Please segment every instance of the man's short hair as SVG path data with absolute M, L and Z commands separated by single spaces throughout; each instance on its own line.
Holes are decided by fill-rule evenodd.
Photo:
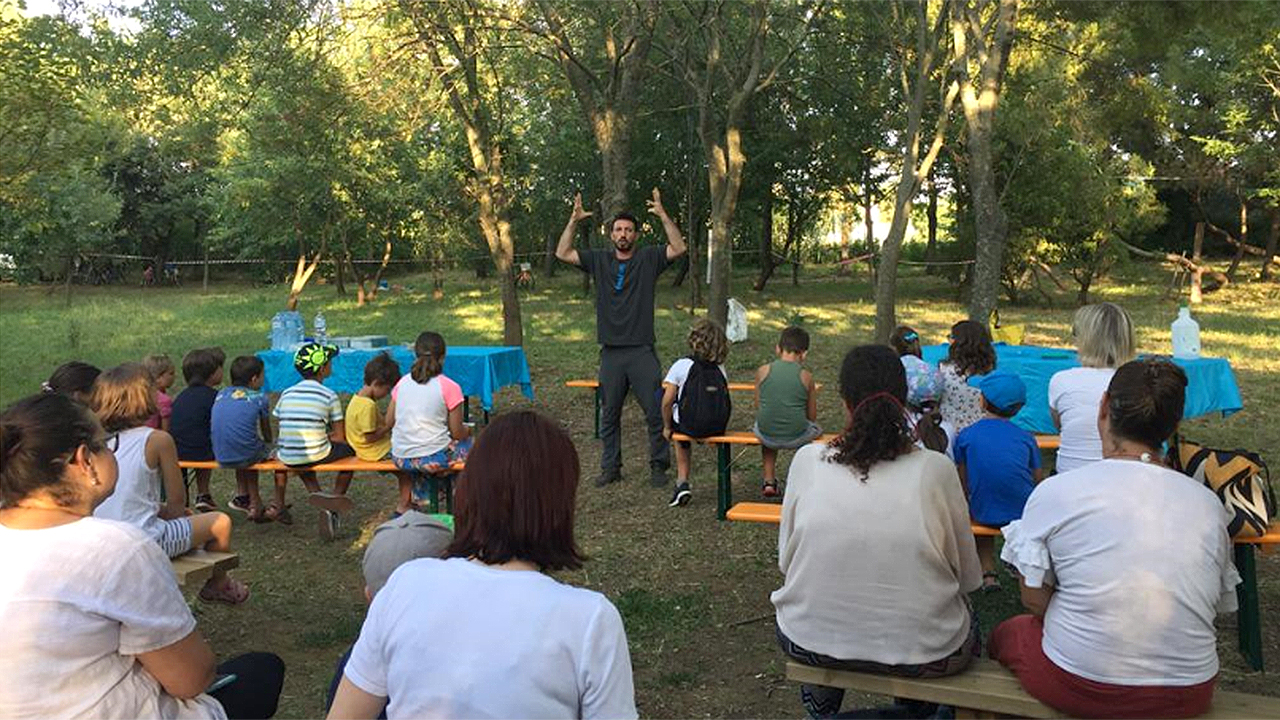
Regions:
M 205 385 L 221 367 L 222 363 L 211 348 L 199 348 L 189 352 L 183 357 L 182 368 L 184 380 L 189 385 Z
M 363 380 L 365 385 L 372 385 L 376 384 L 388 386 L 394 386 L 401 379 L 401 373 L 398 363 L 385 351 L 376 355 L 365 364 Z
M 629 212 L 621 212 L 614 216 L 610 223 L 610 231 L 612 232 L 617 221 L 624 220 L 631 222 L 634 228 L 639 229 L 640 224 L 637 218 Z
M 810 335 L 803 329 L 796 326 L 789 326 L 782 331 L 779 338 L 778 345 L 781 350 L 787 352 L 796 353 L 807 352 L 810 345 Z
M 230 376 L 233 385 L 245 387 L 249 385 L 253 379 L 264 371 L 264 362 L 256 356 L 238 356 L 232 362 L 230 370 Z
M 371 597 L 383 587 L 397 567 L 409 561 L 420 558 L 441 558 L 452 539 L 452 530 L 436 518 L 414 510 L 410 510 L 395 518 L 383 523 L 376 528 L 363 556 L 362 567 L 366 587 Z

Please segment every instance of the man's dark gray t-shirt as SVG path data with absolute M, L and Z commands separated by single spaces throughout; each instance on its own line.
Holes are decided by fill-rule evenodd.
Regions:
M 654 325 L 655 286 L 658 276 L 670 266 L 666 245 L 637 248 L 630 260 L 619 262 L 613 248 L 598 250 L 578 249 L 580 269 L 591 274 L 596 288 L 597 340 L 603 346 L 642 346 L 655 344 Z

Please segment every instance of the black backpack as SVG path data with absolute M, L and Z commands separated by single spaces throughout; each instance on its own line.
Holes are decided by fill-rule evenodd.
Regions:
M 716 363 L 690 358 L 693 363 L 677 399 L 680 430 L 691 437 L 709 437 L 723 434 L 727 426 L 732 409 L 727 380 Z

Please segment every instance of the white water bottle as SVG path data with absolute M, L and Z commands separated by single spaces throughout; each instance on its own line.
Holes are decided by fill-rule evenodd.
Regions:
M 1199 324 L 1192 318 L 1188 307 L 1184 304 L 1179 310 L 1177 319 L 1171 324 L 1173 357 L 1183 359 L 1191 359 L 1200 357 L 1200 331 Z
M 316 313 L 314 321 L 314 329 L 315 341 L 319 343 L 323 343 L 327 342 L 327 327 L 326 320 L 322 311 Z

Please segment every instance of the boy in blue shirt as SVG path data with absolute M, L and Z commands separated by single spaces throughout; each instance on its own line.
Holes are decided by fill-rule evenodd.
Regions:
M 1033 435 L 1009 421 L 1024 406 L 1026 399 L 1025 383 L 1016 375 L 1006 371 L 996 370 L 986 375 L 969 378 L 969 384 L 980 390 L 986 416 L 960 432 L 955 441 L 954 455 L 961 481 L 969 500 L 970 514 L 973 522 L 999 527 L 1021 517 L 1026 501 L 1042 476 L 1040 452 Z M 977 541 L 977 549 L 983 572 L 983 590 L 988 591 L 1000 588 L 994 564 L 994 537 L 979 537 Z
M 252 356 L 239 356 L 232 361 L 230 372 L 232 384 L 217 393 L 211 412 L 211 437 L 215 457 L 221 466 L 236 469 L 237 493 L 228 504 L 232 509 L 247 513 L 250 519 L 256 522 L 264 521 L 264 508 L 260 498 L 257 472 L 248 467 L 267 458 L 271 452 L 268 444 L 272 437 L 268 397 L 260 391 L 264 382 L 264 364 L 259 358 Z

